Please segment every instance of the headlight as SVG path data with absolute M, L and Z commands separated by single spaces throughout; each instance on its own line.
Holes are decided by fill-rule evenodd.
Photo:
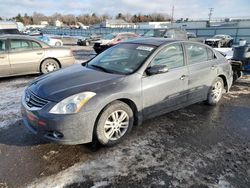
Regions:
M 49 113 L 56 114 L 71 114 L 79 112 L 83 105 L 90 99 L 96 95 L 96 93 L 92 92 L 82 92 L 84 93 L 79 93 L 71 96 L 65 99 L 64 99 L 58 103 L 51 109 Z

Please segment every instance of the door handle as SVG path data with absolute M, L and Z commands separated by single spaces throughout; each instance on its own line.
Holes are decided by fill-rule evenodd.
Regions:
M 183 75 L 179 78 L 182 80 L 184 80 L 187 76 L 188 75 Z
M 214 65 L 212 65 L 211 68 L 213 70 L 215 70 L 216 66 Z
M 36 54 L 38 55 L 42 55 L 44 53 L 40 52 L 38 53 Z
M 0 59 L 4 59 L 6 57 L 4 56 L 0 56 Z

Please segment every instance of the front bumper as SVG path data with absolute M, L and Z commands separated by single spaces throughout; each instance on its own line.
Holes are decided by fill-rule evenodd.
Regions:
M 76 114 L 65 115 L 57 114 L 48 114 L 50 108 L 55 104 L 50 104 L 46 105 L 43 109 L 39 110 L 32 110 L 27 106 L 23 96 L 22 101 L 21 111 L 24 124 L 30 131 L 39 137 L 46 140 L 59 143 L 72 145 L 79 144 L 88 143 L 92 141 L 93 132 L 96 116 L 95 112 L 90 111 L 88 112 L 80 112 Z M 61 135 L 58 137 L 56 136 Z

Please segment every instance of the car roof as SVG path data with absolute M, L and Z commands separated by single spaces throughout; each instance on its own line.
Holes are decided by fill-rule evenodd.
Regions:
M 27 35 L 23 35 L 13 34 L 3 34 L 5 35 L 0 35 L 0 38 L 8 38 L 13 39 L 11 38 L 18 39 L 31 39 L 35 40 L 35 38 Z
M 183 41 L 182 40 L 170 39 L 165 38 L 149 37 L 140 37 L 142 38 L 137 38 L 129 40 L 126 42 L 124 43 L 128 43 L 141 44 L 148 45 L 159 46 L 173 42 L 179 41 Z

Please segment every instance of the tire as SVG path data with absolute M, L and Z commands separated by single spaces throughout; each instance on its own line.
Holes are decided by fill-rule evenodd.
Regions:
M 60 69 L 59 63 L 55 60 L 53 59 L 47 59 L 43 61 L 41 65 L 41 72 L 44 74 L 48 74 L 46 73 L 52 72 L 56 70 Z
M 56 41 L 55 46 L 61 46 L 63 45 L 59 42 L 57 42 Z
M 126 104 L 122 102 L 118 101 L 114 101 L 105 107 L 98 120 L 96 125 L 95 132 L 94 130 L 95 137 L 99 143 L 105 146 L 112 146 L 117 144 L 121 142 L 127 135 L 131 130 L 134 122 L 133 112 L 131 108 Z
M 213 83 L 210 89 L 209 90 L 207 97 L 207 101 L 205 102 L 209 105 L 213 105 L 211 106 L 217 105 L 220 100 L 224 91 L 224 83 L 222 79 L 223 78 L 217 77 L 215 81 Z

